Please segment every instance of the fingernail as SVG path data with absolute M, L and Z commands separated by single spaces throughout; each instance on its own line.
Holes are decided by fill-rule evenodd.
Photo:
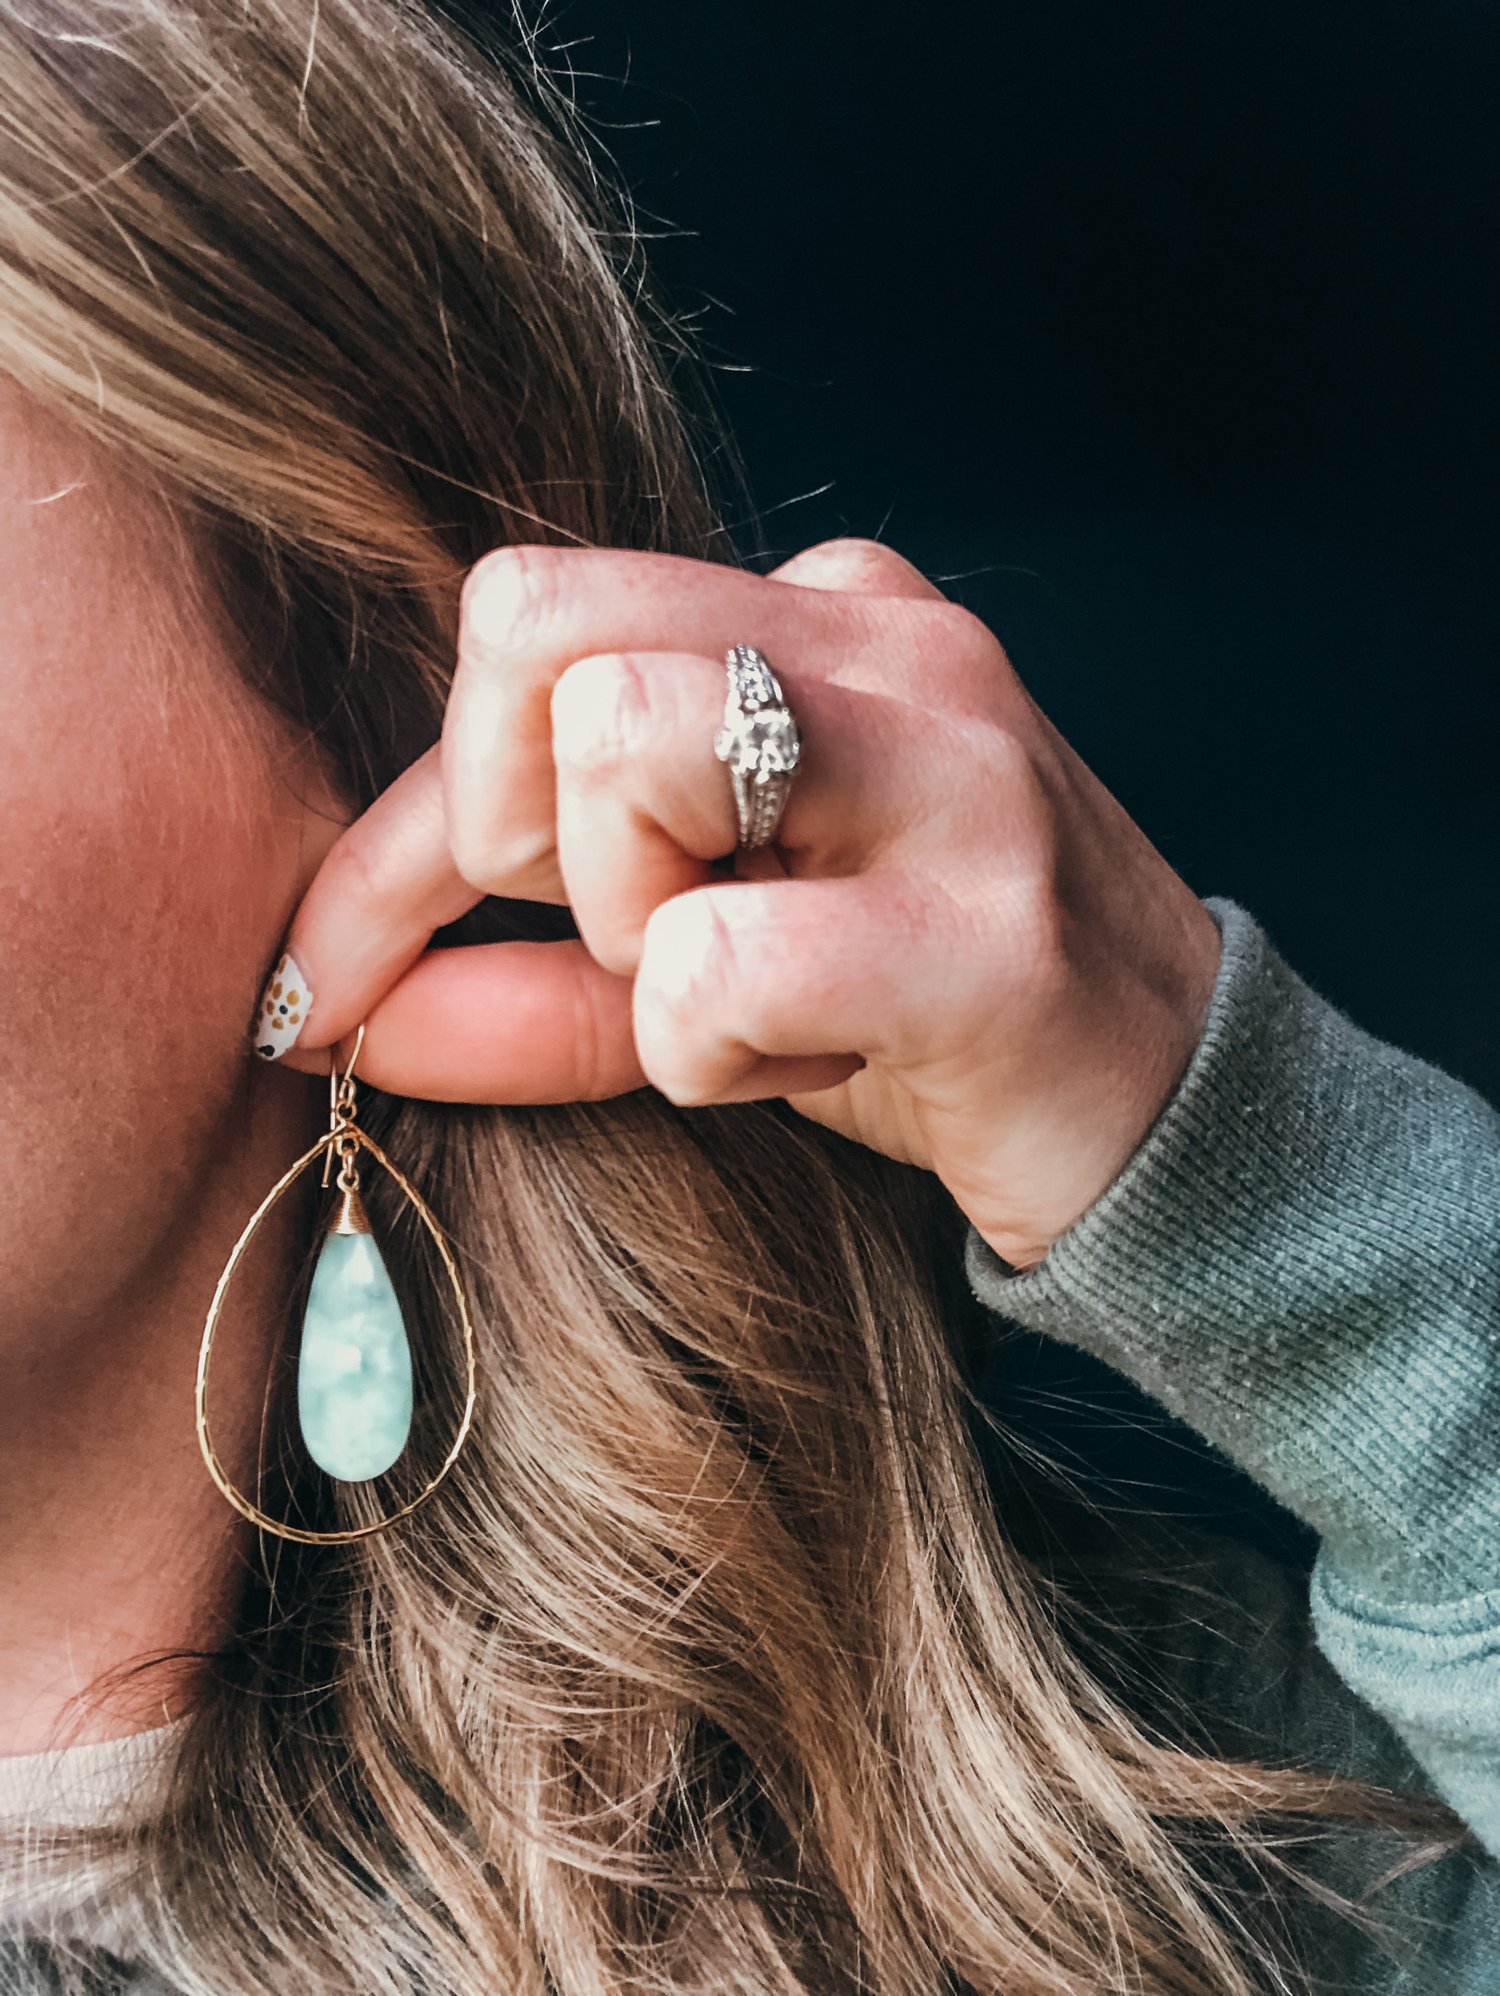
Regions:
M 261 995 L 251 1033 L 255 1054 L 268 1061 L 275 1061 L 295 1043 L 305 1023 L 312 1001 L 312 994 L 306 978 L 290 954 L 283 953 Z

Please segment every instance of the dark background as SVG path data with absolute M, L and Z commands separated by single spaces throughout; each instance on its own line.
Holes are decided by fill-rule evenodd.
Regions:
M 1369 1028 L 1500 1096 L 1500 841 L 1496 835 L 1497 321 L 1494 305 L 1500 10 L 1484 0 L 1257 1 L 1017 0 L 706 5 L 700 0 L 578 0 L 551 8 L 538 40 L 632 189 L 659 286 L 698 326 L 749 471 L 766 544 L 782 555 L 836 532 L 876 535 L 900 550 L 991 624 L 1038 701 L 1198 892 L 1243 900 L 1302 974 Z
M 1241 899 L 1306 978 L 1379 1036 L 1427 1056 L 1499 1100 L 1495 643 L 1500 515 L 1494 250 L 1499 174 L 1500 10 L 1488 1 L 1286 0 L 1018 0 L 712 5 L 690 0 L 574 0 L 552 8 L 538 40 L 632 190 L 659 289 L 697 328 L 751 475 L 759 521 L 740 538 L 779 557 L 838 532 L 884 538 L 990 623 L 1038 701 L 1198 892 Z M 1108 1368 L 1049 1340 L 1018 1335 L 1004 1350 L 1004 1415 L 1121 1492 L 1312 1558 L 1316 1540 L 1212 1449 Z

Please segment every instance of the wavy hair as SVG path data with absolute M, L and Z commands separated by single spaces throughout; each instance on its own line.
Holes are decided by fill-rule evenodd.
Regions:
M 121 1861 L 141 1893 L 145 1954 L 172 1988 L 202 1996 L 308 1989 L 334 1996 L 794 1995 L 1245 1996 L 1286 1983 L 1295 1949 L 1268 1908 L 1292 1889 L 1280 1845 L 1293 1818 L 1444 1828 L 1441 1814 L 1327 1775 L 1224 1757 L 1134 1711 L 1109 1653 L 1120 1629 L 1051 1572 L 983 1471 L 963 1359 L 959 1216 L 934 1179 L 842 1141 L 775 1101 L 681 1111 L 647 1088 L 612 1101 L 514 1109 L 368 1096 L 363 1121 L 439 1212 L 460 1258 L 479 1333 L 484 1383 L 473 1438 L 443 1490 L 399 1531 L 343 1547 L 266 1546 L 150 1823 L 65 1842 L 59 1862 Z M 723 512 L 742 481 L 688 334 L 646 284 L 630 202 L 523 28 L 495 39 L 402 0 L 0 0 L 0 370 L 163 490 L 248 682 L 315 745 L 356 811 L 439 737 L 467 568 L 507 539 L 631 546 L 739 562 Z M 452 1431 L 458 1331 L 425 1235 L 378 1170 L 365 1193 L 415 1333 L 425 1414 L 386 1498 L 429 1476 Z M 489 899 L 435 944 L 574 933 L 565 913 Z M 1058 1521 L 1066 1501 L 998 1424 L 1005 1475 Z M 334 1497 L 287 1466 L 280 1493 L 305 1519 L 329 1520 Z M 79 1989 L 105 1970 L 84 1951 L 46 1972 Z

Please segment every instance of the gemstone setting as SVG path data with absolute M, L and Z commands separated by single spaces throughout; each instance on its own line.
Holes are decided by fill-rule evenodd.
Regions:
M 795 720 L 787 707 L 768 707 L 763 709 L 732 712 L 717 732 L 714 741 L 714 754 L 740 775 L 760 780 L 794 771 L 800 755 L 800 740 Z

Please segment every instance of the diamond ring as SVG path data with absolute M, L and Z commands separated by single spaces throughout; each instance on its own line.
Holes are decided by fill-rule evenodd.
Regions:
M 753 646 L 740 644 L 729 647 L 725 661 L 728 678 L 723 724 L 715 733 L 713 747 L 716 758 L 728 765 L 735 798 L 739 849 L 753 849 L 771 843 L 781 817 L 800 756 L 801 740 L 796 720 L 764 655 Z

